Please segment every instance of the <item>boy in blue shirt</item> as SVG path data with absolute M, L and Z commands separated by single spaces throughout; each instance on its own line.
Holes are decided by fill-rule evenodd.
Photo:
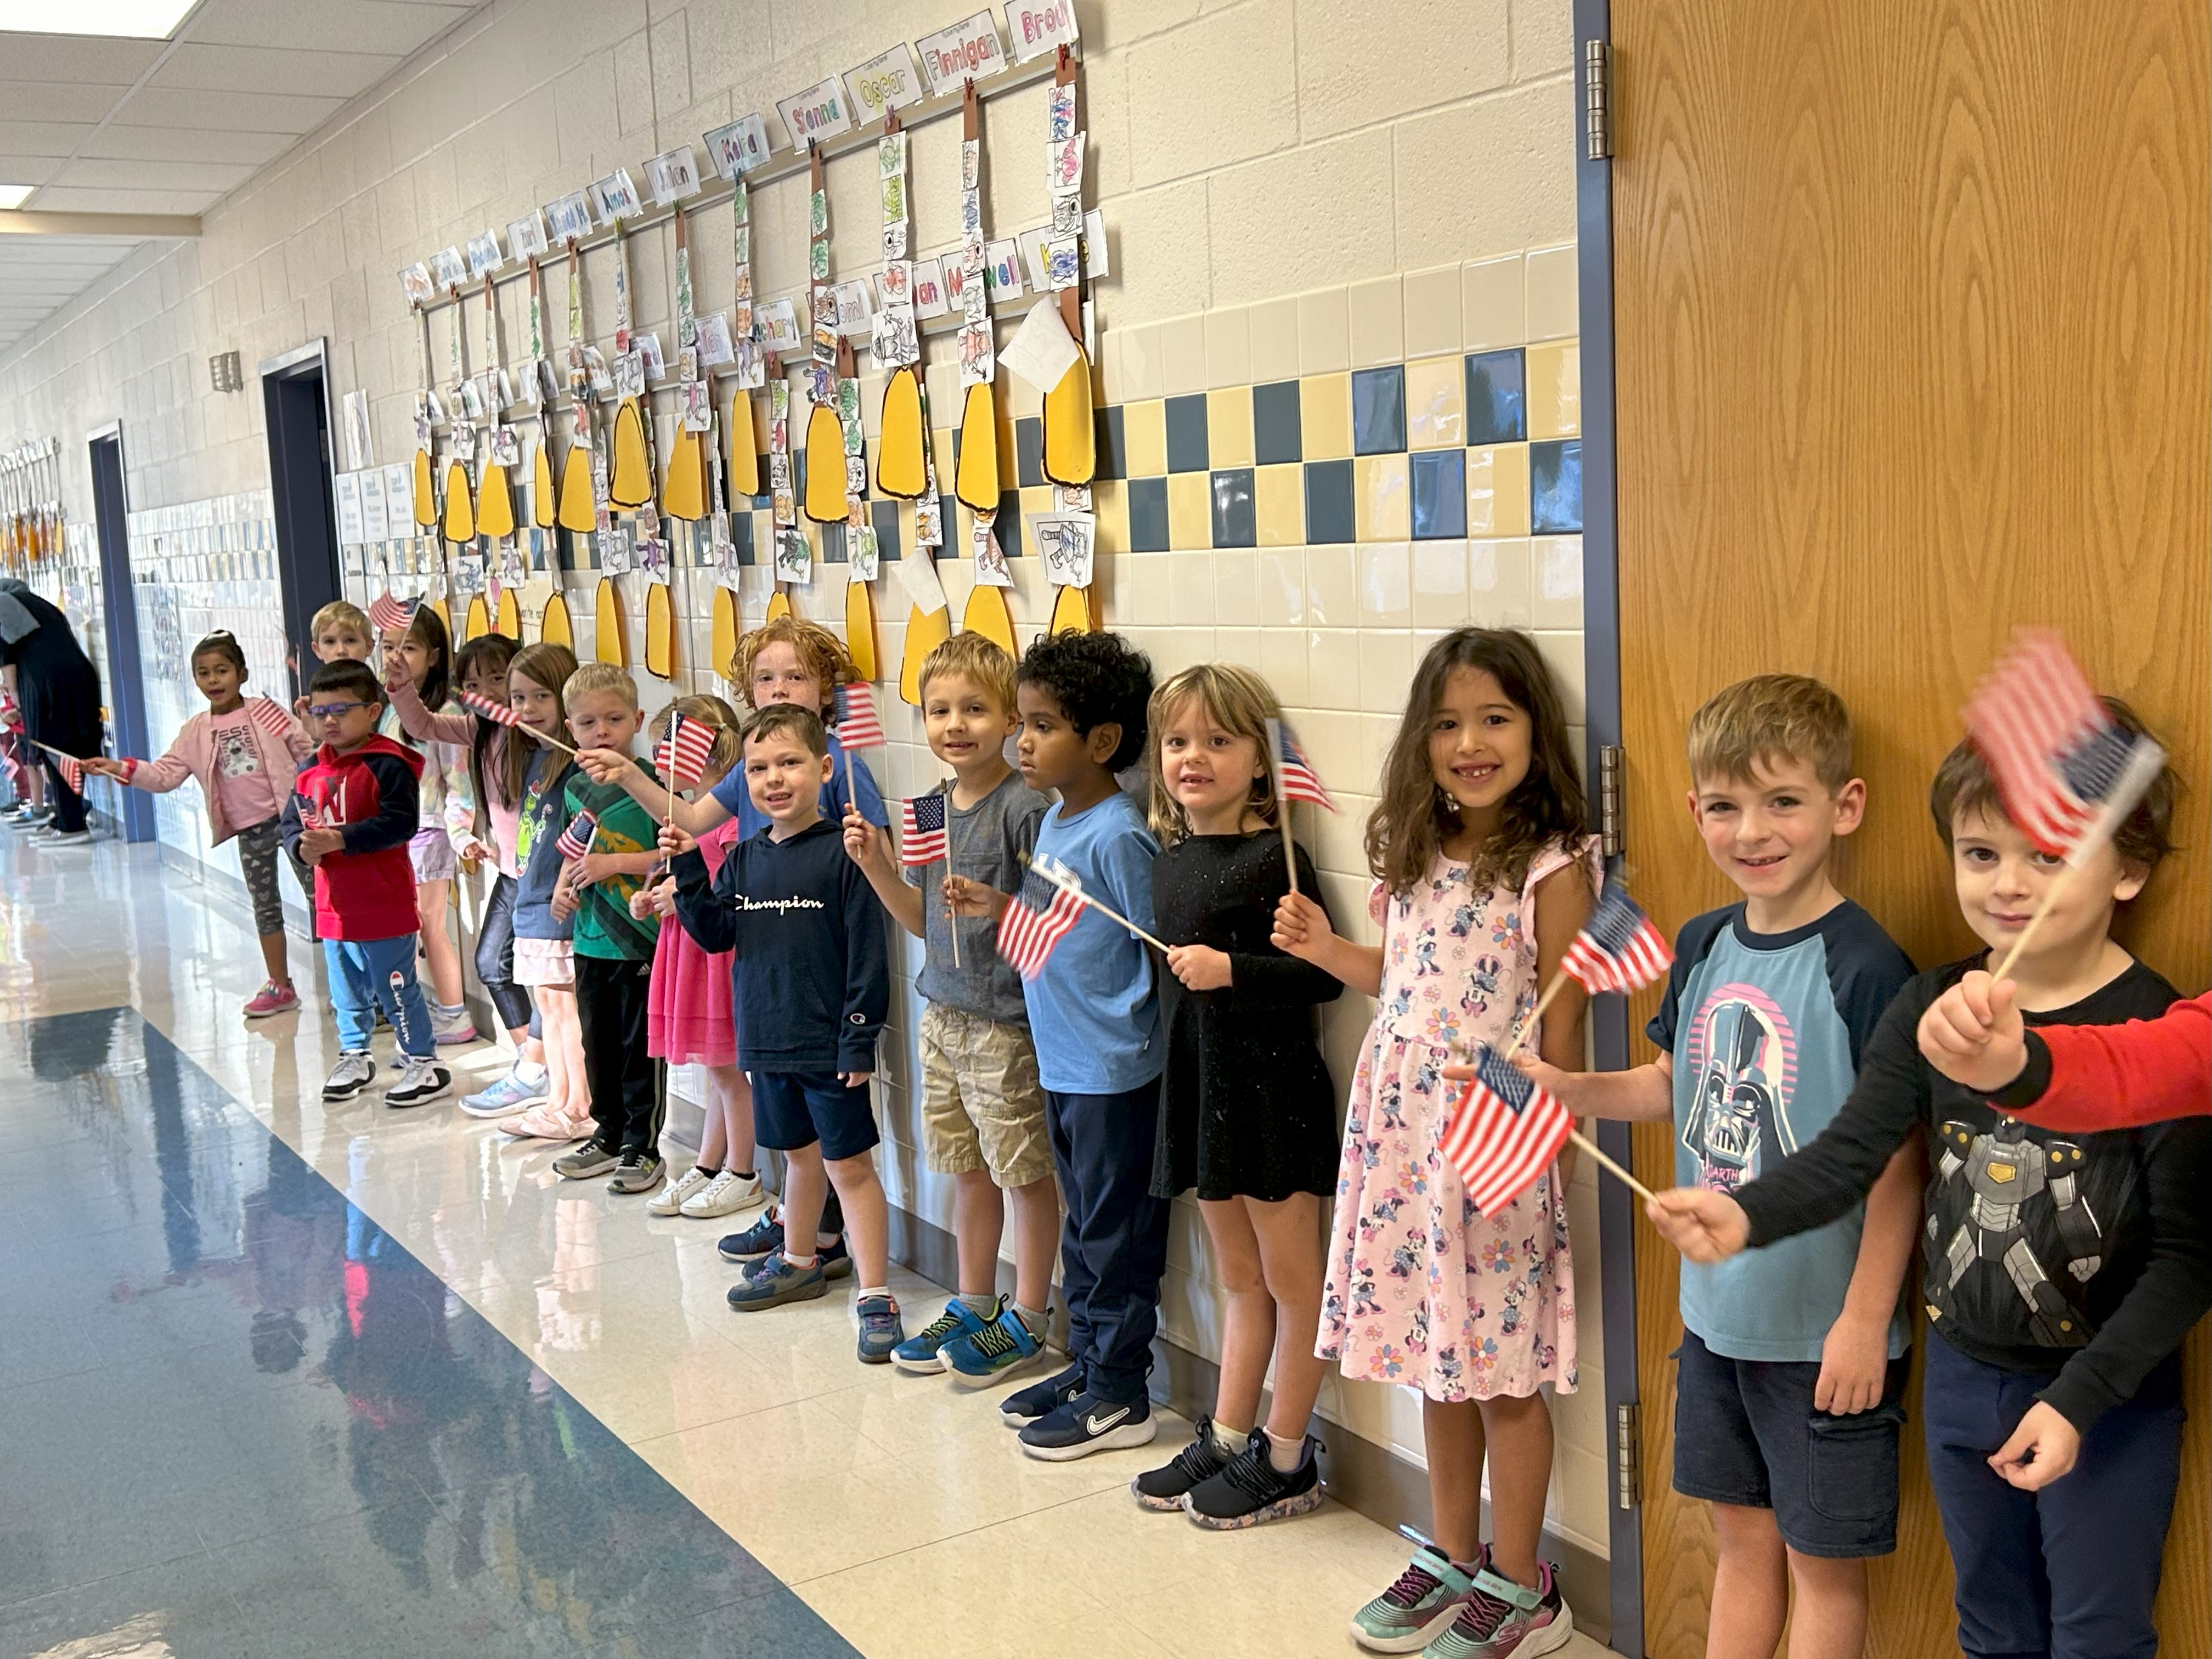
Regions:
M 1727 688 L 1700 708 L 1689 724 L 1690 810 L 1713 860 L 1744 895 L 1738 904 L 1695 918 L 1680 931 L 1666 997 L 1647 1031 L 1662 1053 L 1657 1062 L 1626 1072 L 1569 1074 L 1524 1061 L 1574 1112 L 1621 1120 L 1674 1119 L 1679 1181 L 1724 1193 L 1778 1169 L 1827 1127 L 1850 1093 L 1863 1048 L 1913 965 L 1869 915 L 1836 890 L 1829 866 L 1835 841 L 1859 827 L 1866 788 L 1851 773 L 1850 719 L 1832 690 L 1802 675 L 1763 675 Z M 1909 1336 L 1898 1301 L 1919 1222 L 1917 1158 L 1910 1147 L 1891 1159 L 1861 1207 L 1783 1246 L 1713 1267 L 1682 1264 L 1674 1488 L 1711 1504 L 1719 1549 L 1709 1624 L 1708 1654 L 1773 1654 L 1787 1621 L 1790 1659 L 1859 1659 L 1868 1617 L 1864 1559 L 1895 1549 L 1899 1435 Z
M 1124 928 L 1087 908 L 1024 989 L 1054 1164 L 1067 1212 L 1062 1236 L 1062 1289 L 1070 1310 L 1069 1366 L 1057 1376 L 1012 1395 L 1000 1407 L 1030 1456 L 1067 1462 L 1098 1450 L 1147 1444 L 1158 1431 L 1146 1391 L 1166 1253 L 1170 1206 L 1150 1190 L 1164 1061 L 1154 973 L 1144 946 Z M 1159 849 L 1140 807 L 1120 789 L 1115 775 L 1143 756 L 1152 673 L 1148 659 L 1111 633 L 1040 636 L 1024 656 L 1018 678 L 1018 763 L 1025 784 L 1060 796 L 1039 823 L 1035 857 L 1065 866 L 1089 893 L 1147 931 L 1152 929 L 1152 865 Z

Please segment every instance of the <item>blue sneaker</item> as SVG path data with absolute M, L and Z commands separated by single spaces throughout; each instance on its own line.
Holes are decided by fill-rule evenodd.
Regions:
M 1019 1437 L 1024 1452 L 1032 1457 L 1051 1462 L 1070 1462 L 1101 1451 L 1143 1446 L 1156 1438 L 1158 1425 L 1145 1395 L 1126 1402 L 1110 1402 L 1086 1391 L 1024 1428 Z
M 1085 1367 L 1077 1362 L 1049 1378 L 1008 1395 L 1000 1405 L 1003 1422 L 1011 1430 L 1020 1431 L 1081 1395 L 1085 1385 Z
M 1035 1367 L 1044 1359 L 1044 1348 L 1013 1306 L 1003 1302 L 996 1318 L 988 1325 L 949 1341 L 944 1347 L 941 1359 L 957 1383 L 969 1387 L 987 1387 Z
M 733 1311 L 757 1311 L 801 1300 L 817 1299 L 826 1293 L 825 1276 L 820 1261 L 804 1267 L 795 1267 L 780 1251 L 744 1275 L 727 1292 L 727 1301 Z
M 513 1069 L 483 1090 L 463 1097 L 459 1109 L 466 1115 L 483 1119 L 496 1119 L 518 1114 L 548 1098 L 548 1085 L 543 1076 L 536 1085 L 522 1081 Z
M 904 1332 L 896 1303 L 888 1294 L 862 1297 L 856 1304 L 860 1324 L 857 1353 L 860 1362 L 878 1365 L 890 1361 L 903 1340 Z
M 933 1375 L 944 1371 L 946 1364 L 939 1351 L 953 1340 L 983 1330 L 986 1322 L 957 1295 L 939 1316 L 915 1335 L 900 1343 L 890 1357 L 897 1370 L 913 1374 Z

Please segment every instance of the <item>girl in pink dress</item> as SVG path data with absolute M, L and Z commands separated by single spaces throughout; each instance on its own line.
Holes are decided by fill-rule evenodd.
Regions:
M 759 1205 L 765 1196 L 757 1174 L 750 1086 L 738 1066 L 729 956 L 702 951 L 674 921 L 673 880 L 665 878 L 641 889 L 631 902 L 641 916 L 649 908 L 662 918 L 649 989 L 648 1051 L 671 1066 L 698 1063 L 707 1073 L 709 1091 L 699 1163 L 649 1200 L 649 1213 L 716 1218 Z M 741 756 L 740 719 L 719 696 L 681 697 L 659 714 L 647 729 L 656 744 L 667 734 L 672 714 L 715 728 L 715 739 L 696 793 L 702 795 L 722 780 Z M 697 839 L 711 876 L 736 838 L 739 823 L 733 817 Z
M 1440 1073 L 1480 1042 L 1505 1048 L 1589 913 L 1599 871 L 1559 692 L 1534 642 L 1522 633 L 1463 629 L 1437 642 L 1417 672 L 1365 835 L 1379 947 L 1337 937 L 1319 905 L 1294 892 L 1278 908 L 1275 943 L 1378 999 L 1350 1095 L 1317 1350 L 1351 1378 L 1419 1389 L 1435 1533 L 1395 1583 L 1353 1615 L 1353 1638 L 1375 1651 L 1412 1651 L 1529 1659 L 1565 1645 L 1574 1628 L 1550 1565 L 1537 1557 L 1553 1457 L 1553 1429 L 1542 1385 L 1571 1393 L 1576 1385 L 1575 1310 L 1562 1170 L 1556 1167 L 1508 1208 L 1488 1218 L 1475 1209 L 1438 1144 L 1455 1088 Z M 1561 1068 L 1582 1069 L 1583 998 L 1571 980 L 1525 1045 Z M 1480 1537 L 1480 1501 L 1487 1462 L 1493 1537 Z

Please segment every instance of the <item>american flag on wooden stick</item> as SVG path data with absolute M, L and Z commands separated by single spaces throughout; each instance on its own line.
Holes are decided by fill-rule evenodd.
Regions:
M 942 792 L 907 800 L 902 804 L 901 860 L 903 866 L 913 869 L 948 858 L 947 799 Z
M 671 788 L 679 790 L 695 787 L 701 781 L 716 738 L 716 729 L 704 722 L 679 714 L 673 717 L 672 735 L 655 746 L 655 768 L 664 775 Z
M 1665 975 L 1674 958 L 1667 942 L 1620 882 L 1608 879 L 1589 918 L 1560 960 L 1559 966 L 1591 992 L 1632 992 Z
M 266 697 L 256 697 L 247 700 L 246 708 L 250 721 L 271 739 L 280 743 L 287 741 L 295 731 L 293 720 L 288 711 L 272 699 Z
M 73 793 L 82 794 L 85 775 L 82 762 L 77 758 L 54 752 L 54 765 L 62 782 Z
M 888 740 L 877 713 L 872 687 L 861 681 L 837 686 L 835 695 L 835 734 L 842 748 L 848 750 L 884 745 Z
M 1006 905 L 996 938 L 1000 953 L 1026 980 L 1035 978 L 1042 969 L 1054 947 L 1073 927 L 1084 910 L 1083 901 L 1073 892 L 1049 880 L 1033 869 L 1025 872 L 1022 890 Z
M 1286 722 L 1271 718 L 1267 723 L 1269 749 L 1275 763 L 1277 794 L 1283 802 L 1306 801 L 1334 811 L 1338 810 L 1332 796 L 1322 782 Z
M 1469 1198 L 1486 1217 L 1504 1210 L 1549 1169 L 1573 1129 L 1573 1118 L 1556 1096 L 1541 1088 L 1486 1045 L 1476 1050 L 1475 1075 L 1449 1113 L 1439 1147 L 1459 1176 Z
M 583 858 L 590 853 L 598 826 L 597 816 L 587 809 L 578 812 L 564 829 L 556 841 L 556 849 L 562 858 L 571 860 Z
M 389 635 L 403 634 L 411 627 L 420 603 L 418 599 L 399 599 L 387 593 L 371 603 L 367 614 L 372 625 L 380 632 Z
M 500 726 L 514 728 L 521 726 L 521 714 L 511 704 L 495 701 L 471 690 L 464 690 L 459 694 L 459 701 L 469 709 Z

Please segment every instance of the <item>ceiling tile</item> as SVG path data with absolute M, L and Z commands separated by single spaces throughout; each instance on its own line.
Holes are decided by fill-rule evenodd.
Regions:
M 117 124 L 102 127 L 76 149 L 80 157 L 262 164 L 275 158 L 296 141 L 292 134 L 220 130 L 200 130 Z
M 13 120 L 95 123 L 106 115 L 128 89 L 127 85 L 105 85 L 95 83 L 33 82 L 0 77 L 0 106 Z M 12 70 L 13 65 L 0 59 L 0 71 Z M 19 37 L 0 36 L 1 40 Z
M 51 180 L 64 164 L 60 158 L 18 156 L 0 149 L 0 184 L 43 185 Z
M 397 55 L 205 46 L 186 43 L 178 46 L 150 78 L 149 86 L 222 92 L 275 87 L 308 95 L 350 98 L 380 79 L 402 61 Z
M 78 143 L 94 130 L 87 124 L 0 119 L 0 152 L 13 155 L 38 155 L 64 158 L 73 154 Z
M 314 97 L 256 91 L 230 91 L 212 98 L 205 91 L 148 87 L 134 93 L 118 107 L 117 118 L 137 125 L 286 134 L 295 137 L 313 130 L 343 106 L 343 98 Z
M 8 78 L 38 82 L 81 82 L 112 85 L 133 84 L 161 56 L 165 42 L 0 32 L 0 65 L 4 65 Z
M 84 186 L 106 189 L 183 190 L 228 191 L 244 182 L 256 169 L 251 163 L 79 158 L 65 164 L 52 181 L 54 187 Z
M 52 187 L 41 191 L 35 205 L 46 211 L 171 215 L 200 214 L 221 198 L 221 191 L 203 189 L 174 191 L 114 190 L 79 186 Z
M 193 16 L 185 37 L 192 43 L 381 53 L 404 58 L 459 21 L 471 8 L 466 4 L 414 3 L 411 0 L 346 0 L 346 3 L 301 6 L 295 0 L 208 0 Z

